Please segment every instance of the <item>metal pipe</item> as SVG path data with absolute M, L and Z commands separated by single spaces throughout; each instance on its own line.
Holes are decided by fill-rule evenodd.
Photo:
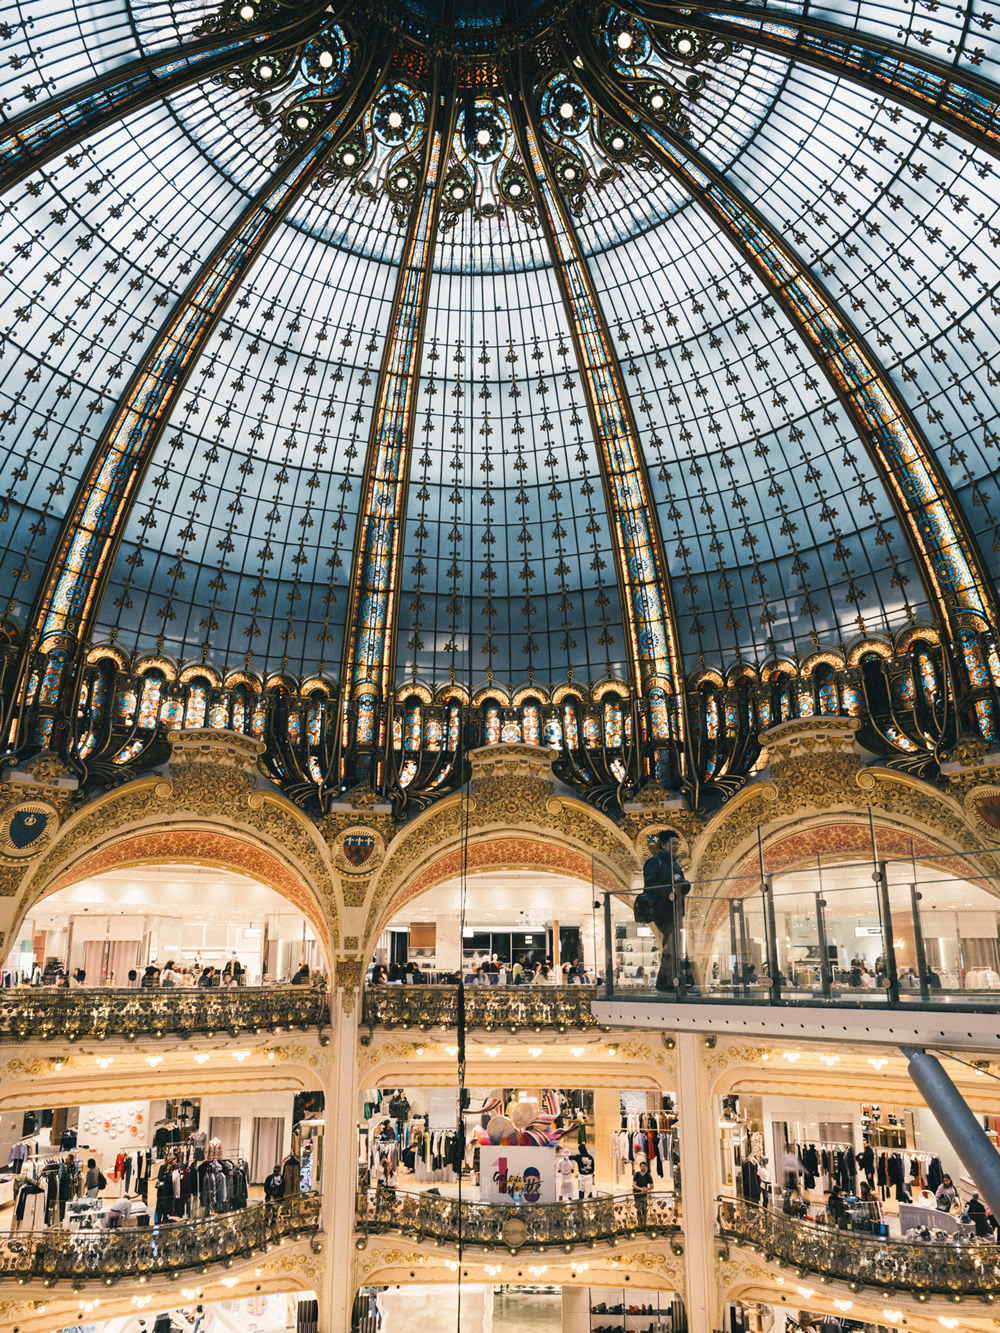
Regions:
M 914 934 L 915 955 L 921 998 L 922 1002 L 929 1002 L 930 996 L 927 975 L 927 964 L 924 940 L 918 905 L 922 897 L 915 883 L 910 883 L 911 912 Z
M 825 921 L 825 910 L 826 903 L 821 891 L 815 895 L 818 945 L 820 954 L 819 969 L 822 995 L 826 999 L 830 998 L 831 992 L 831 971 L 829 961 L 829 952 Z
M 778 955 L 777 938 L 772 875 L 767 875 L 762 884 L 764 903 L 767 947 L 769 955 L 768 968 L 771 981 L 770 999 L 772 1004 L 780 1003 L 782 998 L 781 985 L 781 973 Z
M 611 893 L 605 890 L 604 897 L 604 943 L 605 965 L 605 996 L 607 1000 L 612 1000 L 614 996 L 614 971 L 613 930 L 611 908 Z
M 936 1057 L 919 1048 L 900 1046 L 908 1061 L 908 1071 L 950 1144 L 972 1178 L 984 1201 L 995 1216 L 1000 1216 L 1000 1156 L 976 1117 Z
M 899 991 L 890 902 L 886 862 L 882 860 L 878 862 L 875 877 L 878 887 L 882 924 L 884 954 L 887 972 L 888 992 L 889 1002 L 894 1005 L 899 1004 Z

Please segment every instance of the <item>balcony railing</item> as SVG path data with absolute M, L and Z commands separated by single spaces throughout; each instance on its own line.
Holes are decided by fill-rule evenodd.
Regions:
M 652 1236 L 680 1233 L 673 1195 L 653 1194 L 637 1198 L 633 1194 L 603 1195 L 563 1203 L 515 1206 L 450 1198 L 427 1193 L 405 1191 L 380 1185 L 358 1194 L 357 1227 L 360 1236 L 398 1231 L 419 1240 L 458 1244 L 508 1250 L 562 1248 L 633 1238 L 638 1235 Z
M 141 989 L 25 987 L 0 992 L 0 1041 L 156 1036 L 260 1032 L 321 1026 L 329 1022 L 329 995 L 318 987 Z
M 464 1016 L 466 1028 L 510 1031 L 554 1029 L 561 1032 L 598 1026 L 591 1012 L 591 1002 L 595 994 L 594 987 L 573 985 L 564 987 L 536 986 L 467 986 L 464 991 Z M 441 986 L 378 985 L 365 987 L 364 1020 L 372 1030 L 375 1026 L 429 1029 L 436 1027 L 452 1028 L 457 1024 L 458 993 L 455 985 Z
M 178 1273 L 248 1256 L 282 1239 L 312 1234 L 319 1228 L 320 1197 L 316 1195 L 253 1205 L 231 1213 L 193 1221 L 163 1223 L 150 1227 L 125 1226 L 112 1230 L 75 1230 L 59 1227 L 37 1232 L 0 1233 L 0 1281 L 30 1282 L 38 1279 L 48 1285 L 67 1279 L 78 1284 Z
M 988 1297 L 1000 1291 L 1000 1246 L 980 1240 L 939 1243 L 925 1243 L 883 1238 L 867 1233 L 841 1230 L 800 1220 L 743 1200 L 719 1200 L 718 1227 L 720 1235 L 737 1244 L 746 1245 L 797 1270 L 827 1279 L 839 1279 L 853 1286 L 931 1295 Z

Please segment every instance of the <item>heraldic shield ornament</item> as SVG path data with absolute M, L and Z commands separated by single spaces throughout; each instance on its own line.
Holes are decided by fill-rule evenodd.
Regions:
M 54 808 L 40 802 L 29 802 L 4 812 L 0 819 L 0 852 L 8 856 L 28 856 L 34 854 L 47 844 L 58 822 Z
M 375 869 L 380 862 L 384 851 L 384 841 L 376 830 L 361 825 L 345 829 L 340 836 L 335 858 L 339 867 L 348 872 L 367 873 Z

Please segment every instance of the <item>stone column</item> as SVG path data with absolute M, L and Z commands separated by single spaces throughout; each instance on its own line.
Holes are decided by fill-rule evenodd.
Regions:
M 325 1260 L 322 1290 L 318 1292 L 320 1333 L 350 1333 L 353 1297 L 355 1242 L 354 1222 L 357 1181 L 357 1146 L 355 1129 L 359 1099 L 358 1042 L 362 965 L 357 959 L 337 959 L 332 1000 L 332 1034 L 325 1086 L 327 1120 L 323 1174 L 323 1223 Z
M 594 1117 L 593 1134 L 588 1133 L 588 1144 L 595 1159 L 595 1183 L 600 1189 L 626 1191 L 626 1183 L 622 1181 L 614 1186 L 610 1141 L 611 1131 L 620 1129 L 620 1094 L 618 1089 L 594 1089 Z M 629 1181 L 627 1188 L 632 1188 Z
M 705 1037 L 692 1033 L 677 1033 L 677 1105 L 679 1117 L 682 1212 L 684 1233 L 685 1295 L 689 1327 L 693 1330 L 710 1330 L 721 1326 L 715 1256 L 715 1198 L 718 1192 L 715 1140 L 710 1092 L 710 1077 L 705 1058 Z

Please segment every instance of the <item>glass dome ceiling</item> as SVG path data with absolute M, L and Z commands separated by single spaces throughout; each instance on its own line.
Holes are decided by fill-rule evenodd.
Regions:
M 19 3 L 4 6 L 0 419 L 2 571 L 10 624 L 48 650 L 113 642 L 125 651 L 392 690 L 414 680 L 427 686 L 619 681 L 676 688 L 693 673 L 793 659 L 931 622 L 947 634 L 963 612 L 993 625 L 1000 546 L 997 452 L 997 35 L 985 6 L 737 4 L 403 3 L 54 3 L 43 14 Z

